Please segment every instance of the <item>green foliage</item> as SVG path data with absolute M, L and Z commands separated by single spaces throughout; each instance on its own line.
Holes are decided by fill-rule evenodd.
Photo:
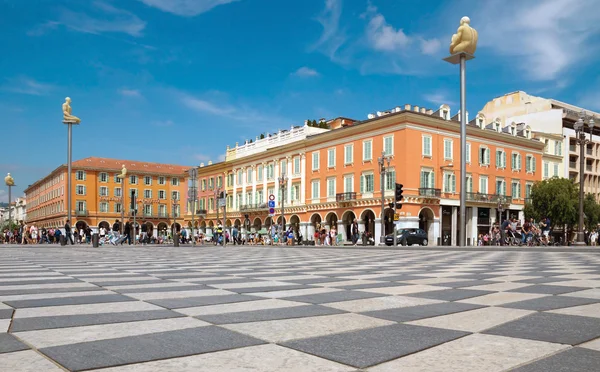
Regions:
M 317 121 L 316 120 L 312 120 L 311 125 L 311 126 L 316 127 L 318 127 Z
M 592 228 L 596 228 L 600 220 L 600 206 L 597 202 L 593 194 L 587 194 L 584 199 L 584 205 L 585 225 L 588 230 L 591 230 Z
M 526 204 L 524 212 L 526 218 L 533 218 L 538 220 L 542 217 L 546 216 L 550 218 L 554 226 L 573 225 L 577 222 L 578 216 L 578 189 L 571 180 L 562 178 L 553 178 L 542 182 L 538 182 L 532 187 L 531 194 L 531 203 Z
M 4 233 L 4 231 L 10 228 L 11 231 L 13 231 L 18 228 L 18 225 L 15 220 L 12 220 L 9 226 L 9 221 L 4 221 L 0 227 L 0 232 Z
M 266 138 L 265 137 L 265 134 L 261 133 L 259 138 L 262 139 Z

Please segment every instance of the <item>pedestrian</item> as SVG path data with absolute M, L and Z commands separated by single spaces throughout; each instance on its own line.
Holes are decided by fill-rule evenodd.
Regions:
M 148 229 L 148 227 L 146 223 L 143 223 L 141 226 L 141 235 L 140 240 L 143 246 L 145 246 L 147 242 L 147 238 L 148 234 L 147 235 Z
M 356 246 L 358 242 L 359 238 L 359 228 L 358 224 L 357 219 L 354 219 L 351 227 L 352 243 Z
M 121 242 L 121 246 L 125 240 L 127 241 L 129 246 L 130 244 L 131 246 L 131 226 L 130 221 L 128 221 L 125 223 L 124 232 L 126 239 Z
M 72 246 L 73 245 L 74 245 L 71 226 L 70 224 L 70 220 L 67 220 L 64 227 L 65 231 L 66 238 L 67 240 L 67 245 L 70 240 Z

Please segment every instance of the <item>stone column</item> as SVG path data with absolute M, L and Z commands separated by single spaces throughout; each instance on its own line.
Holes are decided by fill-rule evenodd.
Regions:
M 291 195 L 292 184 L 293 172 L 293 159 L 291 156 L 287 156 L 289 157 L 286 157 L 287 165 L 287 186 L 286 188 L 287 198 L 286 200 L 288 205 L 291 205 L 291 200 L 292 202 Z
M 308 222 L 310 223 L 304 223 L 306 224 L 306 228 L 307 234 L 305 235 L 305 239 L 308 240 L 314 240 L 315 228 L 312 223 Z
M 233 210 L 237 210 L 236 205 L 236 201 L 238 197 L 237 192 L 237 169 L 233 169 L 233 204 L 232 208 Z
M 301 153 L 301 175 L 300 196 L 300 203 L 303 205 L 307 204 L 306 203 L 306 155 L 305 153 Z
M 375 218 L 375 229 L 374 240 L 376 243 L 381 241 L 381 231 L 380 227 L 381 223 L 381 218 Z
M 244 205 L 248 204 L 248 203 L 246 199 L 246 195 L 247 177 L 247 170 L 245 167 L 242 172 L 242 189 L 241 193 L 242 193 L 241 197 L 242 203 L 241 201 L 240 205 Z
M 300 222 L 299 227 L 300 234 L 302 235 L 303 240 L 309 240 L 309 227 L 310 223 L 304 222 Z M 312 234 L 314 235 L 314 228 Z
M 262 163 L 263 165 L 263 190 L 263 201 L 262 199 L 261 203 L 266 203 L 268 199 L 267 177 L 267 163 Z
M 471 227 L 471 245 L 476 246 L 478 241 L 478 208 L 476 207 L 471 207 L 471 212 L 472 210 L 470 223 Z
M 256 195 L 257 189 L 256 191 L 257 185 L 257 180 L 258 176 L 256 172 L 257 170 L 256 164 L 251 166 L 253 178 L 252 179 L 252 196 L 253 200 L 249 203 L 247 204 L 254 204 L 256 201 Z
M 490 222 L 490 226 L 491 226 L 496 222 L 496 218 L 497 210 L 496 208 L 490 208 L 490 216 L 489 214 Z
M 338 220 L 337 225 L 337 231 L 338 235 L 341 234 L 342 234 L 342 240 L 341 245 L 344 242 L 348 241 L 348 239 L 346 229 L 342 220 Z
M 457 217 L 458 219 L 457 207 L 453 206 L 452 209 L 451 230 L 451 244 L 452 246 L 456 246 L 457 242 L 457 222 L 458 224 Z

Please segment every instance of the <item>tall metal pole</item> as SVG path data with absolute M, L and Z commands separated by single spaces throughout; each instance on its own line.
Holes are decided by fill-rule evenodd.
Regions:
M 578 135 L 577 141 L 580 147 L 580 154 L 579 185 L 579 217 L 577 237 L 577 243 L 581 245 L 585 245 L 584 218 L 584 182 L 585 158 L 586 138 L 584 130 L 582 125 Z
M 12 186 L 10 185 L 8 185 L 8 205 L 9 215 L 8 222 L 9 220 L 8 227 L 9 225 L 9 230 L 12 234 L 12 207 L 11 209 L 12 193 L 11 195 Z
M 381 229 L 380 243 L 385 243 L 385 225 L 384 221 L 385 203 L 385 191 L 384 187 L 385 179 L 385 171 L 386 173 L 385 164 L 385 151 L 382 151 L 381 157 L 379 159 L 380 171 L 381 207 L 380 227 Z
M 124 223 L 125 225 L 124 216 L 125 203 L 126 183 L 126 176 L 120 179 L 122 179 L 122 187 L 121 206 L 121 215 L 120 232 L 121 236 L 124 232 Z
M 72 224 L 72 179 L 71 181 L 72 175 L 72 124 L 67 122 L 68 130 L 68 148 L 67 161 L 68 165 L 67 184 L 67 206 L 68 210 L 67 217 L 70 224 Z
M 226 202 L 225 202 L 223 206 L 223 213 L 224 227 L 223 246 L 224 248 L 226 245 L 227 228 L 226 223 Z M 227 195 L 226 196 L 226 191 L 224 191 L 224 198 L 222 198 L 226 201 Z
M 286 180 L 285 176 L 285 172 L 282 172 L 282 174 L 280 178 L 280 186 L 282 198 L 281 199 L 281 229 L 279 235 L 280 235 L 280 239 L 279 240 L 280 244 L 283 243 L 283 231 L 285 227 L 284 213 L 285 191 L 285 184 Z
M 460 202 L 459 213 L 460 217 L 459 234 L 459 246 L 466 246 L 466 128 L 467 124 L 466 99 L 466 55 L 461 53 L 460 58 L 460 110 L 461 114 L 460 143 L 460 159 L 461 163 L 460 170 Z

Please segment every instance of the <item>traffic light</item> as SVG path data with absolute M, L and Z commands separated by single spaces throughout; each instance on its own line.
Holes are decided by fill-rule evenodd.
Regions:
M 401 201 L 403 200 L 403 185 L 398 183 L 396 183 L 395 186 L 395 197 L 396 209 L 401 209 L 402 207 Z
M 136 205 L 136 194 L 135 190 L 131 190 L 131 200 L 130 209 L 133 210 L 135 209 Z
M 224 198 L 224 192 L 220 192 L 219 197 L 219 198 L 223 199 L 221 198 Z

